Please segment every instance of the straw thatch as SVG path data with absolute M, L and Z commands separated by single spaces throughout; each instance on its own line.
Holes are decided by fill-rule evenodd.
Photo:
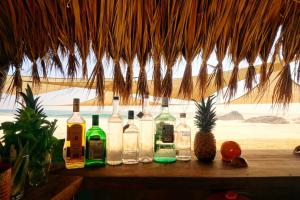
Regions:
M 167 0 L 64 0 L 56 1 L 40 0 L 36 1 L 32 0 L 1 0 L 0 5 L 0 87 L 1 92 L 10 66 L 13 74 L 11 82 L 10 92 L 19 92 L 22 88 L 21 66 L 24 58 L 28 58 L 31 62 L 32 83 L 38 87 L 42 77 L 46 79 L 50 70 L 56 70 L 67 76 L 71 80 L 79 76 L 78 71 L 83 72 L 80 76 L 85 80 L 86 86 L 96 89 L 99 104 L 103 104 L 104 100 L 105 79 L 104 72 L 107 68 L 102 63 L 103 57 L 107 58 L 113 62 L 113 93 L 122 96 L 125 103 L 134 91 L 142 98 L 150 93 L 157 97 L 165 96 L 170 98 L 173 94 L 173 67 L 178 59 L 184 58 L 187 62 L 177 95 L 185 99 L 193 98 L 195 93 L 199 99 L 207 93 L 208 86 L 212 81 L 219 92 L 226 85 L 224 75 L 222 62 L 227 54 L 232 60 L 234 66 L 228 83 L 227 96 L 229 101 L 236 94 L 239 70 L 239 65 L 242 60 L 247 60 L 249 65 L 246 75 L 245 88 L 249 91 L 253 88 L 255 81 L 258 81 L 258 89 L 260 94 L 266 90 L 273 71 L 273 64 L 276 57 L 280 56 L 283 66 L 273 91 L 273 102 L 286 104 L 290 102 L 292 97 L 292 74 L 295 70 L 295 79 L 300 78 L 300 3 L 296 0 L 268 0 L 262 1 L 252 0 L 246 1 L 214 0 L 208 1 L 188 0 L 184 1 L 178 0 L 171 1 Z M 196 83 L 192 77 L 192 62 L 197 55 L 201 55 L 202 61 Z M 210 56 L 215 50 L 218 62 L 212 75 L 208 74 L 207 63 Z M 153 82 L 150 88 L 145 68 L 146 64 L 151 58 L 153 62 Z M 133 60 L 137 58 L 140 67 L 136 88 L 133 83 Z M 87 59 L 89 55 L 94 55 L 96 63 L 92 71 L 88 73 Z M 259 72 L 253 65 L 257 58 L 261 59 L 263 64 Z M 62 57 L 67 57 L 68 63 L 64 66 L 61 61 Z M 290 69 L 292 61 L 296 61 L 296 69 Z M 261 74 L 259 80 L 255 79 L 257 73 Z M 266 64 L 271 59 L 271 65 Z M 166 73 L 162 75 L 162 68 Z

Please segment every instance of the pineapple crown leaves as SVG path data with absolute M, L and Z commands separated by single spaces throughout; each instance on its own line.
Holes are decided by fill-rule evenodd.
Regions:
M 195 99 L 194 101 L 197 108 L 196 114 L 194 118 L 195 120 L 195 125 L 199 128 L 202 133 L 211 133 L 212 130 L 216 124 L 216 113 L 214 105 L 215 105 L 215 101 L 214 101 L 216 97 L 215 95 L 211 95 L 213 96 L 209 96 L 207 100 L 205 102 L 204 98 L 199 102 L 198 103 Z
M 27 108 L 31 109 L 42 118 L 46 118 L 47 117 L 45 113 L 44 112 L 44 108 L 43 110 L 42 106 L 39 101 L 40 97 L 34 97 L 32 90 L 28 84 L 26 90 L 25 88 L 25 93 L 21 92 L 20 91 L 20 96 L 21 96 L 23 100 L 21 103 L 21 101 L 17 102 L 21 105 L 21 108 L 17 109 L 17 113 L 16 116 L 18 120 L 21 116 L 22 112 L 24 112 Z
M 31 86 L 27 86 L 25 93 L 20 93 L 20 97 L 23 99 L 19 103 L 21 106 L 17 111 L 15 115 L 16 122 L 4 122 L 0 124 L 0 130 L 3 130 L 4 136 L 0 140 L 3 140 L 5 144 L 5 154 L 9 155 L 9 150 L 11 145 L 18 147 L 20 143 L 23 148 L 25 144 L 29 143 L 29 148 L 28 153 L 33 153 L 30 157 L 34 158 L 37 152 L 42 153 L 51 152 L 57 140 L 53 135 L 57 127 L 57 120 L 51 121 L 53 122 L 47 120 L 47 116 L 44 111 L 39 101 L 39 97 L 35 98 L 30 87 Z

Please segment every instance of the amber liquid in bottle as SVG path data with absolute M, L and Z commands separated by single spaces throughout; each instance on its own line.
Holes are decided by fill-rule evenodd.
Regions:
M 79 99 L 74 99 L 73 104 L 73 114 L 67 121 L 67 136 L 65 146 L 66 151 L 65 160 L 66 168 L 69 169 L 79 168 L 83 168 L 85 164 L 84 156 L 85 150 L 85 137 L 86 123 L 84 119 L 80 116 L 79 111 Z

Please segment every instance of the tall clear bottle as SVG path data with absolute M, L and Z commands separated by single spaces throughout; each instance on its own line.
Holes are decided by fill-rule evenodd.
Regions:
M 117 165 L 122 164 L 122 151 L 123 145 L 122 141 L 123 125 L 122 119 L 119 113 L 119 97 L 114 95 L 113 100 L 113 112 L 111 117 L 109 118 L 108 123 L 108 128 L 109 130 L 107 136 L 107 147 L 106 151 L 107 155 L 106 160 L 107 158 L 107 164 L 112 165 Z
M 160 163 L 171 163 L 176 161 L 176 154 L 174 140 L 174 127 L 176 122 L 176 118 L 169 113 L 168 103 L 168 99 L 163 97 L 162 102 L 161 112 L 155 119 L 156 130 L 155 133 L 155 142 L 154 157 L 154 161 Z
M 191 129 L 186 123 L 186 113 L 180 113 L 180 124 L 176 127 L 175 136 L 176 156 L 177 160 L 186 161 L 187 161 L 191 160 Z
M 65 160 L 65 164 L 67 169 L 79 168 L 83 168 L 85 163 L 84 157 L 85 147 L 85 137 L 86 123 L 84 119 L 80 116 L 80 100 L 76 98 L 74 99 L 73 100 L 73 113 L 71 117 L 67 120 L 67 136 L 65 144 L 66 153 Z
M 153 161 L 154 145 L 154 129 L 153 118 L 149 110 L 149 100 L 147 96 L 144 100 L 143 111 L 142 110 L 143 115 L 140 120 L 140 130 L 139 145 L 140 143 L 139 150 L 139 161 L 143 163 L 148 163 Z
M 103 166 L 105 165 L 106 157 L 106 135 L 104 131 L 99 127 L 99 115 L 92 115 L 92 127 L 88 129 L 87 133 L 86 134 L 86 144 L 85 161 L 85 165 L 88 166 Z
M 123 163 L 126 164 L 134 164 L 138 163 L 139 159 L 139 140 L 138 135 L 139 137 L 139 131 L 138 127 L 134 124 L 134 111 L 130 110 L 129 112 L 128 110 L 128 123 L 125 127 L 124 125 L 123 140 Z

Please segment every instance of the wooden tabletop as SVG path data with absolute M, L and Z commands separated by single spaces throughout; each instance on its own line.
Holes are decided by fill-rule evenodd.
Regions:
M 150 199 L 157 198 L 158 193 L 162 200 L 169 198 L 171 193 L 173 199 L 180 197 L 188 199 L 201 199 L 201 194 L 204 200 L 211 191 L 225 191 L 230 190 L 246 192 L 255 199 L 297 199 L 300 192 L 300 157 L 293 155 L 291 150 L 252 150 L 242 152 L 242 156 L 248 161 L 248 168 L 233 168 L 227 164 L 222 163 L 219 151 L 216 158 L 212 163 L 206 164 L 193 160 L 189 162 L 178 162 L 171 164 L 159 164 L 155 163 L 130 165 L 111 166 L 107 166 L 100 168 L 91 168 L 67 170 L 66 169 L 54 172 L 50 176 L 47 184 L 38 188 L 29 188 L 25 193 L 25 200 L 46 200 L 50 199 L 55 200 L 69 200 L 82 189 L 81 191 L 89 191 L 83 195 L 84 200 L 88 194 L 94 195 L 94 199 L 98 199 L 100 193 L 112 199 L 132 199 L 133 194 L 144 199 Z
M 25 195 L 24 200 L 68 200 L 72 199 L 79 190 L 81 188 L 83 177 L 79 176 L 68 176 L 50 175 L 49 178 L 48 183 L 40 187 L 36 188 L 29 187 L 25 192 Z
M 293 155 L 292 151 L 282 150 L 249 150 L 243 152 L 242 155 L 248 162 L 248 168 L 234 168 L 227 164 L 222 162 L 219 153 L 214 162 L 208 164 L 199 162 L 196 159 L 189 162 L 182 162 L 178 161 L 172 164 L 159 164 L 155 163 L 130 165 L 110 166 L 99 168 L 91 168 L 67 170 L 58 171 L 58 174 L 65 175 L 73 175 L 85 177 L 83 186 L 88 189 L 107 188 L 160 188 L 180 188 L 184 187 L 191 188 L 218 188 L 223 189 L 225 184 L 228 187 L 224 189 L 237 188 L 246 188 L 257 187 L 257 183 L 263 187 L 270 187 L 270 184 L 280 188 L 292 184 L 300 188 L 300 157 Z
M 221 161 L 220 156 L 217 156 L 215 160 L 211 163 L 204 163 L 194 160 L 187 162 L 177 161 L 176 163 L 166 164 L 160 164 L 156 163 L 144 164 L 141 163 L 133 165 L 107 166 L 100 168 L 87 168 L 81 169 L 63 170 L 62 173 L 68 175 L 78 175 L 86 177 L 154 177 L 156 178 L 161 177 L 167 177 L 174 178 L 178 177 L 191 178 L 211 178 L 242 177 L 271 177 L 294 176 L 300 176 L 300 157 L 293 155 L 291 151 L 267 150 L 269 151 L 250 151 L 250 150 L 243 152 L 242 157 L 246 159 L 248 163 L 248 168 L 234 168 L 227 164 Z

